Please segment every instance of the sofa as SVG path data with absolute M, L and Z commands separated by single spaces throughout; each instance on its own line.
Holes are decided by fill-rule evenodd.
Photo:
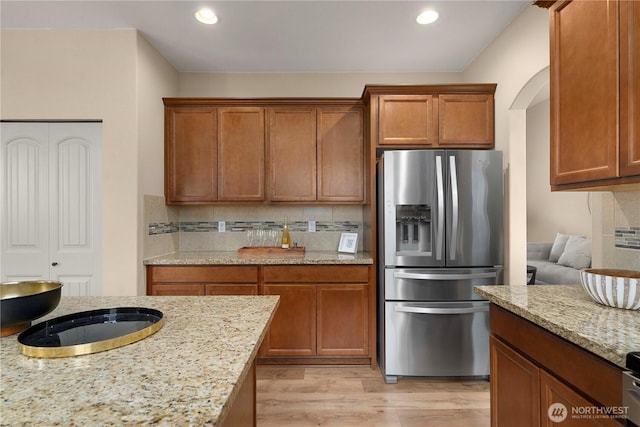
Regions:
M 532 266 L 536 268 L 535 284 L 580 284 L 580 270 L 591 266 L 591 248 L 589 240 L 582 236 L 574 236 L 557 233 L 556 237 L 553 242 L 531 242 L 527 244 L 527 265 Z

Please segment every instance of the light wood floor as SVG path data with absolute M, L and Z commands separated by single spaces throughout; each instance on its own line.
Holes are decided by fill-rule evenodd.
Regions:
M 373 370 L 368 366 L 337 366 L 320 367 L 259 365 L 257 369 L 257 405 L 258 427 L 317 426 L 346 427 L 350 426 L 367 427 L 429 427 L 433 426 L 462 427 L 485 427 L 490 425 L 489 399 L 489 382 L 484 380 L 466 380 L 400 379 L 397 384 L 386 384 L 378 370 Z

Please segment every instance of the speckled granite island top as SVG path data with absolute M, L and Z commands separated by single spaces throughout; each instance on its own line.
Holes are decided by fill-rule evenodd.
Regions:
M 66 314 L 101 308 L 136 306 L 158 309 L 164 313 L 166 323 L 158 332 L 142 340 L 123 347 L 88 355 L 55 359 L 30 358 L 19 353 L 16 335 L 0 338 L 1 375 L 0 382 L 0 424 L 4 426 L 22 425 L 47 426 L 55 425 L 72 426 L 141 425 L 184 426 L 219 425 L 226 416 L 251 366 L 278 303 L 278 297 L 270 296 L 245 297 L 241 296 L 179 297 L 142 296 L 138 297 L 63 297 L 58 308 L 41 320 Z
M 304 257 L 296 258 L 260 257 L 256 258 L 238 257 L 237 252 L 216 252 L 195 251 L 191 252 L 179 252 L 162 256 L 146 259 L 144 265 L 271 265 L 320 265 L 343 264 L 372 264 L 373 260 L 370 254 L 366 253 L 346 254 L 333 251 L 306 251 Z
M 533 286 L 480 286 L 475 288 L 476 293 L 490 301 L 539 326 L 621 367 L 625 368 L 625 357 L 628 352 L 640 350 L 640 311 L 621 309 L 604 306 L 593 301 L 580 285 L 537 285 Z

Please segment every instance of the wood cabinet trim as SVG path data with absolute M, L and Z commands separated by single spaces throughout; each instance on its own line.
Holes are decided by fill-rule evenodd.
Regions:
M 418 95 L 436 95 L 445 93 L 450 94 L 480 94 L 485 93 L 494 94 L 496 90 L 497 84 L 491 83 L 481 84 L 455 84 L 433 85 L 366 85 L 363 91 L 362 98 L 366 101 L 371 95 L 409 95 L 413 94 Z
M 193 97 L 175 98 L 167 97 L 162 99 L 165 106 L 202 106 L 206 107 L 210 106 L 223 107 L 253 107 L 257 106 L 262 107 L 277 107 L 300 106 L 330 106 L 334 105 L 345 106 L 363 106 L 363 101 L 359 98 L 246 98 L 238 99 L 240 98 Z

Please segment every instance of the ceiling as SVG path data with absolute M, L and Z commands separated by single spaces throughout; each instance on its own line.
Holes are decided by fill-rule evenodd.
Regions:
M 268 0 L 250 1 L 239 0 L 229 1 L 60 1 L 0 0 L 0 24 L 2 28 L 135 28 L 179 71 L 242 72 L 461 72 L 532 2 L 528 0 L 370 1 L 272 1 Z M 218 24 L 208 26 L 194 20 L 194 12 L 203 5 L 211 8 L 219 18 Z M 426 8 L 437 9 L 441 18 L 433 24 L 424 26 L 416 24 L 416 16 Z

